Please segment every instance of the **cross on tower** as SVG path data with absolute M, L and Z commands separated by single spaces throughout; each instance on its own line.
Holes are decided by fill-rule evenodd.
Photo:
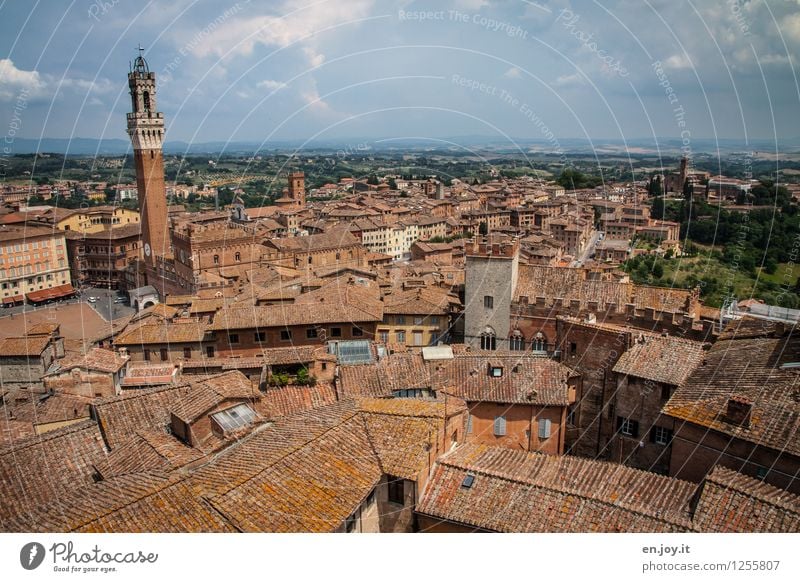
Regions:
M 140 57 L 143 57 L 143 53 L 144 49 L 139 42 L 138 46 L 138 50 L 140 54 Z

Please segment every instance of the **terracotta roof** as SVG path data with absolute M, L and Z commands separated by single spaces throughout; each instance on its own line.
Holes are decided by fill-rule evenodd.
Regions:
M 11 518 L 33 513 L 38 507 L 59 499 L 70 490 L 93 483 L 92 466 L 106 455 L 106 451 L 100 431 L 93 421 L 87 420 L 79 423 L 16 442 L 0 450 L 0 498 L 2 502 L 0 513 L 0 529 L 7 530 L 7 521 Z
M 119 475 L 152 471 L 170 471 L 202 458 L 203 454 L 200 450 L 190 447 L 172 435 L 158 431 L 139 431 L 133 435 L 121 446 L 113 450 L 102 460 L 95 465 L 95 470 L 105 480 Z
M 683 386 L 678 388 L 664 407 L 663 412 L 669 416 L 721 432 L 733 437 L 795 455 L 800 455 L 800 373 L 797 368 L 782 369 L 783 364 L 792 364 L 800 361 L 800 336 L 792 333 L 786 335 L 777 329 L 771 338 L 759 331 L 758 336 L 746 332 L 741 336 L 728 335 L 719 340 L 706 352 L 703 361 L 692 373 Z M 752 403 L 749 425 L 743 426 L 727 417 L 728 402 L 732 398 L 743 398 Z
M 390 354 L 374 364 L 366 365 L 340 366 L 339 370 L 340 376 L 337 384 L 343 396 L 371 396 L 378 397 L 391 395 L 394 390 L 432 388 L 433 385 L 427 368 L 420 354 Z
M 391 314 L 418 315 L 445 315 L 449 313 L 452 307 L 460 306 L 460 300 L 456 297 L 438 288 L 421 288 L 398 291 L 384 297 L 384 313 Z
M 50 335 L 60 330 L 60 323 L 53 323 L 44 321 L 36 323 L 30 325 L 27 329 L 26 335 L 30 336 L 39 335 Z
M 156 323 L 146 323 L 132 329 L 126 330 L 115 338 L 114 345 L 138 345 L 188 343 L 197 343 L 205 340 L 207 329 L 207 324 L 194 322 L 180 323 L 163 321 Z
M 97 533 L 126 532 L 178 533 L 195 532 L 229 532 L 235 530 L 206 503 L 189 489 L 185 481 L 169 479 L 159 473 L 125 474 L 73 491 L 58 501 L 38 508 L 24 519 L 19 519 L 9 522 L 9 531 L 64 532 L 93 532 Z
M 705 532 L 772 532 L 795 533 L 800 530 L 800 496 L 794 495 L 760 481 L 718 465 L 707 476 L 701 487 L 701 494 L 695 510 L 694 521 L 696 529 Z
M 49 344 L 50 338 L 45 335 L 38 335 L 36 336 L 12 337 L 0 339 L 0 357 L 39 357 Z
M 555 456 L 511 450 L 506 448 L 464 444 L 438 460 L 418 506 L 419 513 L 483 530 L 506 532 L 654 532 L 684 531 L 691 528 L 690 501 L 696 489 L 695 484 L 615 464 L 568 456 Z M 475 479 L 470 487 L 463 486 L 466 475 L 472 475 Z
M 359 245 L 359 240 L 346 229 L 335 229 L 323 233 L 297 237 L 274 239 L 270 239 L 269 243 L 282 252 L 287 253 L 299 253 L 334 249 L 348 246 Z
M 633 376 L 676 386 L 682 385 L 697 366 L 701 364 L 704 356 L 703 343 L 669 337 L 648 337 L 630 347 L 619 359 L 613 369 L 616 373 Z
M 75 353 L 68 354 L 63 358 L 54 362 L 54 366 L 48 371 L 48 375 L 51 374 L 61 373 L 75 368 L 79 368 L 108 373 L 117 373 L 125 364 L 128 360 L 122 357 L 117 353 L 108 349 L 98 348 L 93 348 L 85 354 Z
M 220 331 L 243 329 L 264 328 L 336 323 L 362 323 L 379 321 L 382 317 L 382 313 L 378 314 L 365 311 L 361 303 L 341 303 L 334 300 L 328 301 L 321 298 L 315 303 L 311 303 L 245 307 L 234 307 L 218 312 L 214 317 L 213 323 L 209 325 L 209 330 Z
M 315 386 L 298 386 L 294 385 L 277 388 L 268 388 L 255 407 L 258 413 L 268 419 L 273 419 L 309 410 L 335 402 L 337 398 L 335 389 L 331 384 L 318 382 Z
M 579 375 L 571 369 L 551 359 L 523 352 L 494 351 L 478 355 L 456 355 L 453 360 L 437 361 L 430 364 L 436 371 L 432 373 L 437 385 L 451 394 L 468 402 L 491 402 L 542 405 L 566 406 L 574 400 L 574 395 L 570 396 L 568 380 Z M 501 377 L 490 376 L 490 368 L 502 368 Z

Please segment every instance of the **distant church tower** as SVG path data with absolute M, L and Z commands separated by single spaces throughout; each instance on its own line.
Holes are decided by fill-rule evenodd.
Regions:
M 288 174 L 288 197 L 292 199 L 297 204 L 304 207 L 306 203 L 306 198 L 304 176 L 304 172 L 293 172 Z
M 163 257 L 167 255 L 170 248 L 167 223 L 167 208 L 162 149 L 164 133 L 164 124 L 163 113 L 156 111 L 156 96 L 155 73 L 151 73 L 139 47 L 140 54 L 136 59 L 128 76 L 130 92 L 132 100 L 132 112 L 127 114 L 127 130 L 133 144 L 137 183 L 142 239 L 144 243 L 144 260 L 148 266 L 155 267 L 157 257 Z

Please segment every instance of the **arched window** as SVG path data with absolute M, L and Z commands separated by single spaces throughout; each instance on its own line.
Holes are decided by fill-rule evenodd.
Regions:
M 235 261 L 240 262 L 241 260 L 241 254 L 238 252 L 236 252 L 235 255 Z
M 524 350 L 525 344 L 524 337 L 520 330 L 514 330 L 511 335 L 509 339 L 509 350 L 520 351 Z
M 531 342 L 531 350 L 535 352 L 542 353 L 547 353 L 547 339 L 542 332 L 538 332 Z
M 481 340 L 481 350 L 496 350 L 496 334 L 493 328 L 487 326 L 481 334 L 480 336 Z
M 148 91 L 143 92 L 143 103 L 144 111 L 149 112 L 150 110 L 150 96 Z
M 214 264 L 219 264 L 219 255 L 215 255 L 214 254 L 213 259 Z

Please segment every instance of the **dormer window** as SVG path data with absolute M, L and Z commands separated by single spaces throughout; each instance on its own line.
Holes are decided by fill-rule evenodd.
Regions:
M 489 376 L 495 378 L 499 378 L 503 376 L 503 367 L 497 364 L 489 364 Z

